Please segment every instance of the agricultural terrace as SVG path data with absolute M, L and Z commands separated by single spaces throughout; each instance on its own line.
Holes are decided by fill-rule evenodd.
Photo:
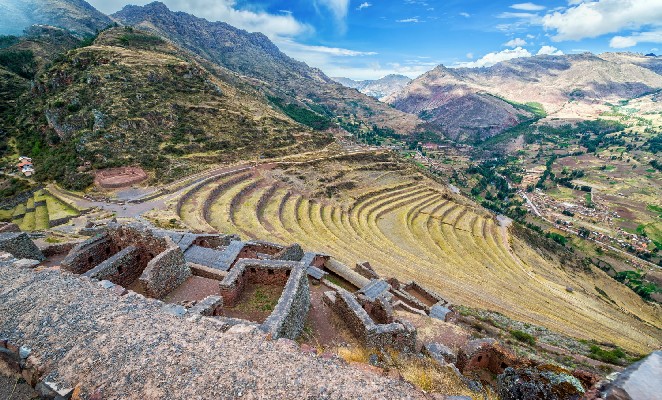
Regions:
M 385 152 L 340 156 L 307 162 L 277 163 L 209 178 L 190 188 L 173 207 L 184 224 L 195 230 L 236 233 L 248 238 L 285 243 L 300 243 L 305 248 L 330 254 L 348 265 L 367 259 L 382 276 L 394 276 L 403 281 L 413 279 L 426 284 L 454 302 L 501 312 L 513 318 L 543 325 L 553 330 L 577 337 L 610 341 L 630 350 L 646 352 L 660 346 L 661 313 L 659 309 L 643 301 L 634 293 L 600 271 L 586 272 L 562 266 L 558 260 L 542 256 L 521 239 L 510 234 L 507 228 L 499 226 L 491 214 L 459 197 L 454 196 L 443 186 L 425 177 L 409 164 Z M 565 290 L 569 285 L 575 289 L 572 293 Z

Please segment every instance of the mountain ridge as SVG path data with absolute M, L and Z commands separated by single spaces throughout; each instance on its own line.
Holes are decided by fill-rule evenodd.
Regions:
M 607 53 L 602 55 L 582 54 L 556 56 L 544 55 L 513 59 L 482 68 L 449 68 L 441 65 L 415 79 L 401 91 L 388 97 L 385 101 L 401 111 L 418 114 L 430 123 L 441 125 L 450 137 L 460 140 L 479 140 L 499 133 L 518 124 L 527 114 L 512 108 L 517 103 L 542 107 L 550 117 L 593 119 L 610 108 L 604 103 L 633 98 L 662 89 L 662 61 L 657 58 L 625 53 Z M 485 94 L 504 100 L 486 101 Z
M 261 33 L 251 33 L 231 26 L 223 22 L 213 22 L 182 12 L 172 12 L 164 3 L 154 2 L 144 6 L 128 6 L 111 16 L 123 24 L 137 27 L 151 31 L 169 39 L 200 56 L 232 71 L 254 80 L 255 85 L 267 94 L 299 105 L 330 118 L 340 117 L 357 118 L 369 126 L 374 125 L 391 129 L 399 133 L 407 134 L 413 132 L 423 122 L 415 116 L 394 109 L 372 98 L 345 87 L 332 80 L 317 68 L 311 68 L 304 63 L 293 59 L 280 51 L 277 46 Z

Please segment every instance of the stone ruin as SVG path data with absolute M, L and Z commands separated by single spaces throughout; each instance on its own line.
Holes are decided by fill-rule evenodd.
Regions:
M 148 177 L 144 170 L 139 167 L 121 167 L 119 168 L 112 168 L 99 171 L 96 173 L 95 184 L 105 189 L 113 189 L 127 187 L 141 182 L 147 179 Z
M 398 316 L 394 311 L 399 310 L 445 320 L 453 313 L 451 304 L 433 291 L 414 281 L 402 284 L 395 279 L 382 279 L 368 262 L 358 264 L 353 270 L 327 255 L 305 251 L 297 244 L 286 246 L 263 241 L 241 241 L 237 235 L 201 234 L 154 229 L 137 224 L 123 225 L 111 222 L 95 236 L 74 246 L 64 244 L 41 252 L 27 234 L 19 232 L 0 233 L 0 249 L 19 258 L 36 260 L 13 260 L 14 267 L 34 267 L 48 255 L 70 250 L 61 263 L 61 269 L 81 276 L 83 280 L 94 282 L 114 295 L 146 300 L 166 313 L 194 322 L 210 321 L 222 332 L 228 332 L 235 328 L 259 330 L 274 339 L 296 339 L 302 331 L 311 305 L 310 284 L 323 284 L 332 290 L 324 291 L 322 301 L 336 313 L 359 342 L 368 349 L 384 350 L 388 348 L 407 353 L 422 352 L 441 365 L 450 367 L 472 390 L 482 391 L 481 381 L 493 381 L 498 376 L 498 391 L 514 399 L 522 394 L 521 377 L 528 377 L 534 382 L 525 389 L 531 391 L 557 390 L 556 386 L 547 388 L 545 381 L 550 374 L 572 384 L 579 394 L 596 382 L 585 380 L 594 376 L 547 367 L 530 360 L 518 358 L 494 339 L 473 339 L 455 351 L 440 343 L 419 343 L 416 328 L 407 320 Z M 239 304 L 247 287 L 254 284 L 282 286 L 283 290 L 272 312 L 260 323 L 224 316 L 224 311 Z M 177 302 L 168 298 L 197 277 L 214 283 L 214 291 L 192 301 Z M 332 275 L 346 282 L 341 286 L 329 280 Z M 13 353 L 4 358 L 20 360 L 20 353 Z
M 195 276 L 214 281 L 216 286 L 215 292 L 198 301 L 187 301 L 185 305 L 171 304 L 163 306 L 171 313 L 182 316 L 192 314 L 221 318 L 223 308 L 235 306 L 247 283 L 284 286 L 283 291 L 272 313 L 259 327 L 274 337 L 296 338 L 302 330 L 310 304 L 307 274 L 307 265 L 300 261 L 306 256 L 299 245 L 286 246 L 260 241 L 243 242 L 235 235 L 201 234 L 150 229 L 138 224 L 124 225 L 110 223 L 101 233 L 75 246 L 60 264 L 62 269 L 92 279 L 101 281 L 104 286 L 124 294 L 130 290 L 148 297 L 162 300 L 187 283 L 188 279 Z M 227 327 L 239 323 L 251 323 L 247 321 L 226 318 Z M 314 253 L 308 260 L 313 265 L 317 259 Z

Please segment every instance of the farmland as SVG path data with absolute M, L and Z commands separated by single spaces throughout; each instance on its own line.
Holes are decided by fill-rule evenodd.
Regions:
M 495 219 L 492 214 L 461 197 L 453 194 L 444 186 L 422 175 L 409 163 L 384 152 L 331 157 L 307 161 L 273 163 L 213 176 L 186 189 L 178 200 L 172 202 L 165 214 L 181 220 L 184 225 L 199 231 L 216 231 L 239 234 L 243 237 L 283 243 L 298 242 L 305 248 L 330 254 L 348 265 L 368 260 L 382 276 L 393 276 L 403 281 L 415 279 L 437 290 L 453 302 L 500 312 L 513 318 L 539 324 L 574 337 L 609 341 L 630 350 L 644 352 L 659 346 L 661 314 L 658 307 L 646 303 L 634 293 L 596 268 L 581 268 L 561 261 L 562 255 L 540 250 Z

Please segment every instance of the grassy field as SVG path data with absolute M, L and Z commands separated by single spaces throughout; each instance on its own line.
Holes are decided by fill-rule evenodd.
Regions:
M 340 159 L 290 165 L 276 165 L 222 177 L 196 189 L 177 211 L 182 221 L 193 229 L 237 233 L 243 237 L 286 243 L 300 243 L 304 248 L 330 254 L 349 266 L 367 259 L 382 276 L 393 276 L 404 281 L 415 279 L 435 289 L 453 302 L 498 311 L 513 318 L 538 324 L 575 337 L 611 342 L 630 350 L 644 352 L 660 346 L 661 310 L 642 301 L 638 296 L 600 271 L 586 272 L 564 267 L 556 260 L 541 254 L 497 224 L 490 214 L 461 198 L 450 195 L 446 188 L 418 174 L 411 167 L 386 160 L 365 158 L 348 160 Z M 605 301 L 595 287 L 608 294 L 614 303 Z M 568 285 L 575 289 L 572 294 L 565 290 Z
M 74 208 L 55 196 L 44 190 L 38 190 L 24 203 L 19 204 L 15 208 L 8 210 L 0 210 L 0 221 L 12 221 L 18 225 L 22 231 L 35 231 L 46 230 L 56 221 L 80 215 L 80 211 Z

